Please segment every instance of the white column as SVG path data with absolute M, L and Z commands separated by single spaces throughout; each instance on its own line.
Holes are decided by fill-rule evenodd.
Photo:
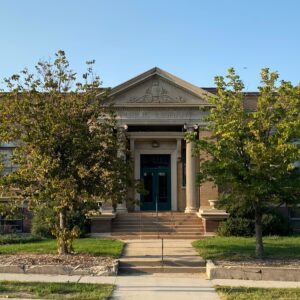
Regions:
M 196 206 L 197 200 L 196 202 L 197 197 L 196 188 L 196 160 L 192 153 L 193 145 L 193 143 L 187 141 L 186 146 L 186 206 L 185 213 L 189 213 L 196 212 L 197 210 Z M 194 128 L 188 128 L 188 132 L 193 132 Z
M 126 128 L 124 127 L 119 127 L 118 130 L 119 137 L 122 143 L 121 147 L 119 148 L 117 153 L 118 157 L 122 157 L 125 161 L 126 158 L 125 149 L 121 148 L 126 146 L 126 133 L 125 135 Z M 124 193 L 122 202 L 117 204 L 117 205 L 116 209 L 117 213 L 128 213 L 126 202 L 126 192 L 128 191 L 123 191 Z

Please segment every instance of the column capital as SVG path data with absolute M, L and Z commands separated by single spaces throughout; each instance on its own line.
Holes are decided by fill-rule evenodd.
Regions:
M 126 132 L 128 129 L 128 125 L 127 124 L 119 125 L 121 124 L 117 125 L 117 128 L 115 128 L 119 131 Z
M 184 124 L 184 129 L 189 132 L 192 132 L 198 129 L 199 125 L 197 124 Z

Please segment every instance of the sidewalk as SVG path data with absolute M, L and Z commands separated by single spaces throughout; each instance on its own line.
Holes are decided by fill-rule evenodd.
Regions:
M 68 282 L 91 283 L 98 283 L 115 284 L 116 288 L 113 294 L 112 300 L 133 300 L 137 299 L 150 300 L 154 299 L 157 300 L 169 298 L 173 300 L 186 300 L 184 299 L 194 300 L 198 299 L 216 300 L 220 299 L 215 291 L 214 286 L 220 285 L 220 286 L 270 288 L 300 288 L 300 282 L 266 281 L 240 280 L 223 279 L 207 280 L 205 274 L 158 274 L 147 275 L 127 276 L 68 276 L 64 275 L 16 274 L 0 274 L 0 280 L 32 281 L 47 282 Z
M 218 300 L 220 299 L 210 281 L 205 279 L 203 275 L 195 274 L 161 274 L 157 273 L 157 274 L 138 276 L 118 276 L 116 282 L 117 287 L 114 292 L 112 299 L 115 300 L 133 300 L 137 299 L 150 300 L 164 300 L 168 299 L 177 300 L 201 300 L 199 299 L 208 300 Z
M 141 299 L 146 300 L 164 300 L 167 298 L 174 300 L 183 300 L 187 299 L 192 300 L 197 300 L 201 299 L 210 300 L 218 300 L 220 299 L 210 281 L 205 279 L 205 275 L 193 274 L 159 274 L 136 276 L 116 276 L 118 277 L 101 276 L 97 277 L 87 276 L 45 275 L 34 274 L 30 275 L 26 274 L 0 274 L 0 280 L 36 281 L 47 282 L 68 282 L 91 283 L 102 283 L 115 284 L 116 288 L 113 294 L 112 300 L 137 300 Z

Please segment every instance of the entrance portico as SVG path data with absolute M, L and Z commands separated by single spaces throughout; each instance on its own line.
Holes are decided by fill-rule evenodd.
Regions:
M 110 91 L 110 100 L 113 104 L 117 119 L 118 131 L 127 142 L 127 152 L 131 155 L 125 155 L 125 149 L 119 149 L 118 155 L 128 159 L 132 165 L 132 178 L 143 183 L 143 189 L 130 189 L 124 192 L 124 200 L 117 205 L 116 212 L 106 210 L 99 216 L 91 217 L 91 233 L 110 233 L 117 238 L 161 238 L 196 239 L 206 234 L 210 234 L 215 231 L 220 220 L 226 218 L 228 214 L 211 206 L 218 197 L 218 189 L 210 182 L 202 183 L 200 187 L 196 183 L 196 175 L 201 167 L 200 161 L 206 158 L 203 153 L 193 155 L 193 144 L 185 139 L 186 134 L 193 134 L 200 139 L 210 135 L 210 133 L 201 129 L 206 127 L 205 116 L 209 113 L 209 109 L 200 109 L 208 106 L 207 97 L 216 97 L 209 90 L 202 89 L 158 68 L 154 68 L 117 86 Z M 109 225 L 110 230 L 104 228 L 104 223 Z
M 133 165 L 134 179 L 143 181 L 145 188 L 149 194 L 141 195 L 136 191 L 132 191 L 128 198 L 133 198 L 135 203 L 132 207 L 128 204 L 129 211 L 148 210 L 161 210 L 184 211 L 188 213 L 195 212 L 202 206 L 209 206 L 208 201 L 202 202 L 200 189 L 196 184 L 196 173 L 199 167 L 199 158 L 194 156 L 192 152 L 193 145 L 185 140 L 186 131 L 193 132 L 199 136 L 198 126 L 203 124 L 206 113 L 198 108 L 207 106 L 206 98 L 210 93 L 158 68 L 154 68 L 112 89 L 110 94 L 113 100 L 119 127 L 126 128 L 126 136 L 129 146 Z

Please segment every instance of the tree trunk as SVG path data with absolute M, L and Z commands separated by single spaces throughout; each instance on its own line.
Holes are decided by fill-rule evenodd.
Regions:
M 68 253 L 68 248 L 67 246 L 65 232 L 66 234 L 66 209 L 64 208 L 62 208 L 59 214 L 59 224 L 58 243 L 58 251 L 59 255 L 63 255 Z
M 256 249 L 255 254 L 256 252 L 256 257 L 260 259 L 263 259 L 265 254 L 264 253 L 264 249 L 262 235 L 262 213 L 257 209 L 255 209 L 255 227 L 256 245 Z

